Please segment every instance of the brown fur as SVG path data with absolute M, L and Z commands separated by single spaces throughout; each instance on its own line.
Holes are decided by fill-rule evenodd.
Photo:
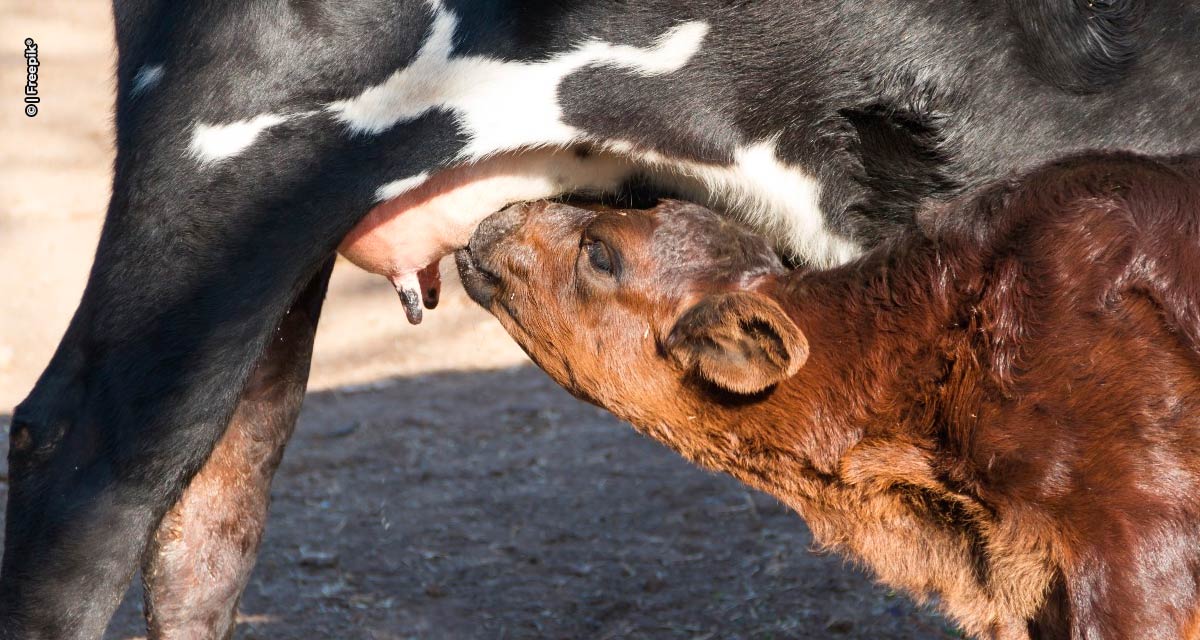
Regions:
M 821 544 L 861 560 L 885 582 L 938 605 L 974 636 L 993 638 L 1199 638 L 1200 550 L 1200 161 L 1097 156 L 1059 162 L 923 214 L 919 231 L 830 272 L 786 272 L 756 237 L 699 206 L 667 201 L 648 211 L 535 203 L 510 208 L 485 222 L 458 261 L 470 295 L 493 312 L 535 361 L 573 393 L 609 409 L 692 460 L 774 494 L 802 515 Z

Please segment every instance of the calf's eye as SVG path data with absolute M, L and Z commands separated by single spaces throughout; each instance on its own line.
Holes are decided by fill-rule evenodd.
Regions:
M 613 258 L 609 248 L 602 242 L 595 240 L 590 240 L 585 243 L 584 248 L 587 254 L 589 264 L 596 270 L 609 275 L 613 275 L 615 267 Z

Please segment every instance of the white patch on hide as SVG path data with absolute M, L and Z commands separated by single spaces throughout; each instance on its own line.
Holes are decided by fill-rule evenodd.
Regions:
M 468 141 L 458 160 L 475 160 L 500 151 L 537 146 L 565 146 L 580 136 L 580 131 L 563 123 L 557 88 L 566 76 L 588 66 L 602 66 L 628 70 L 648 77 L 677 71 L 697 53 L 709 27 L 701 21 L 684 22 L 663 33 L 651 47 L 642 48 L 593 40 L 584 42 L 577 48 L 537 62 L 506 61 L 473 54 L 451 58 L 458 18 L 437 0 L 432 0 L 433 22 L 430 35 L 408 67 L 396 71 L 387 81 L 363 91 L 359 96 L 329 104 L 327 108 L 354 133 L 376 134 L 433 110 L 450 110 Z
M 860 247 L 828 227 L 819 207 L 820 188 L 814 177 L 778 159 L 773 138 L 735 150 L 733 163 L 725 166 L 677 159 L 619 142 L 607 143 L 604 152 L 580 159 L 568 148 L 584 139 L 587 133 L 565 123 L 558 99 L 559 85 L 571 74 L 590 67 L 606 67 L 648 77 L 676 72 L 696 57 L 710 26 L 702 21 L 683 22 L 667 30 L 646 47 L 615 44 L 594 39 L 581 42 L 574 48 L 537 61 L 511 61 L 476 55 L 453 55 L 458 17 L 438 0 L 428 0 L 433 20 L 427 37 L 413 60 L 380 83 L 351 98 L 323 105 L 320 110 L 342 124 L 350 134 L 374 135 L 437 110 L 452 115 L 466 144 L 449 168 L 424 172 L 380 185 L 375 193 L 380 205 L 399 215 L 395 237 L 410 239 L 394 248 L 403 272 L 414 271 L 441 257 L 428 252 L 455 247 L 448 239 L 425 247 L 423 238 L 449 238 L 462 243 L 483 217 L 513 202 L 581 192 L 609 193 L 635 171 L 643 171 L 654 181 L 711 207 L 739 216 L 776 240 L 778 248 L 822 267 L 845 262 L 862 252 Z M 204 164 L 224 160 L 243 152 L 267 129 L 291 119 L 314 115 L 305 111 L 288 115 L 263 114 L 248 120 L 220 125 L 196 124 L 190 152 Z
M 133 78 L 130 95 L 135 97 L 152 88 L 160 81 L 164 73 L 164 69 L 163 65 L 145 65 L 140 68 Z
M 680 160 L 651 152 L 638 152 L 626 143 L 615 143 L 606 146 L 620 153 L 629 153 L 646 165 L 646 171 L 652 181 L 717 210 L 723 210 L 740 217 L 774 240 L 781 251 L 819 266 L 831 266 L 847 262 L 861 253 L 861 247 L 827 227 L 819 202 L 820 188 L 815 178 L 800 170 L 780 162 L 776 154 L 774 139 L 737 149 L 734 163 L 727 166 Z
M 395 198 L 421 185 L 428 179 L 429 175 L 427 172 L 423 172 L 418 175 L 390 182 L 378 188 L 376 192 L 376 201 L 381 202 Z
M 663 33 L 650 47 L 642 48 L 594 40 L 539 62 L 516 62 L 471 55 L 452 57 L 457 17 L 437 0 L 429 0 L 434 15 L 430 35 L 413 61 L 381 84 L 367 89 L 357 97 L 327 105 L 329 110 L 354 133 L 375 134 L 436 109 L 452 112 L 468 142 L 458 160 L 472 162 L 502 151 L 533 147 L 565 147 L 583 136 L 580 131 L 564 123 L 556 92 L 564 77 L 589 66 L 608 66 L 650 77 L 680 70 L 698 51 L 710 27 L 701 21 L 685 22 Z M 660 154 L 640 152 L 627 144 L 612 144 L 607 148 L 646 167 L 654 180 L 713 207 L 735 213 L 775 239 L 782 250 L 820 265 L 842 264 L 860 253 L 858 246 L 827 228 L 819 206 L 819 186 L 814 178 L 777 160 L 773 139 L 739 149 L 731 167 L 671 159 Z M 455 212 L 465 220 L 475 220 L 509 202 L 557 195 L 570 191 L 565 184 L 536 180 L 528 169 L 546 158 L 541 156 L 519 171 L 528 181 L 505 184 L 509 188 L 491 192 L 478 203 L 465 195 L 482 195 L 472 188 L 454 198 L 472 210 Z M 611 189 L 611 174 L 590 176 L 584 170 L 561 182 L 600 193 Z
M 194 157 L 206 164 L 233 157 L 249 147 L 264 130 L 287 121 L 289 116 L 270 114 L 261 114 L 251 119 L 220 125 L 198 124 L 194 128 L 190 150 Z

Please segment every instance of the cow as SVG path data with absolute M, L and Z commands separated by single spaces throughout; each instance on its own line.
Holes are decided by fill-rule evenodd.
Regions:
M 972 637 L 1009 640 L 1059 638 L 1200 638 L 1200 365 L 1200 157 L 1155 159 L 1125 155 L 1091 155 L 1061 160 L 917 213 L 921 226 L 835 269 L 786 269 L 763 237 L 700 205 L 667 199 L 646 210 L 541 202 L 515 204 L 486 219 L 456 257 L 464 285 L 551 377 L 574 395 L 611 411 L 690 460 L 772 494 L 804 517 L 819 544 L 862 562 L 885 583 L 936 605 Z
M 272 474 L 293 427 L 307 379 L 312 340 L 333 258 L 340 246 L 352 261 L 392 279 L 413 322 L 437 299 L 436 258 L 466 239 L 476 222 L 507 203 L 565 194 L 599 196 L 649 190 L 717 207 L 753 224 L 792 262 L 820 268 L 840 264 L 911 226 L 920 205 L 984 184 L 1005 172 L 1092 147 L 1169 154 L 1195 149 L 1200 113 L 1191 107 L 1200 91 L 1200 9 L 1186 0 L 1010 0 L 992 3 L 728 1 L 303 0 L 186 2 L 116 0 L 116 156 L 110 202 L 87 287 L 57 350 L 32 391 L 14 412 L 10 432 L 10 485 L 0 586 L 0 638 L 97 638 L 140 563 L 144 574 L 151 637 L 204 637 L 231 633 L 236 602 L 256 557 Z

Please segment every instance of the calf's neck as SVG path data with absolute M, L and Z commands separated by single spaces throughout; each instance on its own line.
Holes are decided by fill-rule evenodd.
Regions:
M 819 543 L 861 561 L 884 582 L 937 605 L 973 636 L 996 638 L 1200 638 L 1200 161 L 1105 155 L 1061 161 L 922 212 L 917 230 L 842 267 L 825 271 L 787 270 L 765 242 L 724 217 L 692 204 L 666 200 L 645 211 L 541 201 L 513 206 L 486 220 L 456 260 L 471 298 L 490 310 L 536 362 L 569 391 L 609 410 L 701 466 L 726 472 L 777 497 L 804 517 Z

